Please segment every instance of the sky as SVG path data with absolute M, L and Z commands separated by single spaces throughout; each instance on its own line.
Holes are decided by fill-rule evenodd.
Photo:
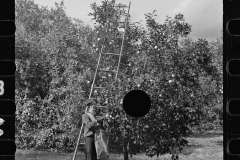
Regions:
M 221 0 L 116 0 L 115 4 L 120 3 L 128 5 L 130 1 L 131 1 L 130 13 L 131 17 L 131 21 L 135 22 L 143 20 L 142 24 L 145 25 L 145 18 L 144 14 L 153 12 L 153 10 L 157 10 L 156 15 L 157 13 L 156 22 L 163 23 L 167 16 L 174 17 L 176 14 L 181 13 L 185 16 L 185 22 L 192 26 L 192 31 L 189 36 L 194 39 L 198 38 L 202 38 L 206 39 L 210 41 L 214 40 L 220 36 L 223 22 L 223 1 Z M 93 25 L 93 22 L 91 22 L 91 17 L 87 15 L 92 11 L 89 5 L 95 2 L 100 6 L 102 0 L 65 0 L 64 3 L 66 8 L 66 12 L 68 16 L 73 18 L 77 18 L 81 20 L 86 24 Z M 61 2 L 61 0 L 34 0 L 34 2 L 38 4 L 43 6 L 54 7 L 56 2 Z

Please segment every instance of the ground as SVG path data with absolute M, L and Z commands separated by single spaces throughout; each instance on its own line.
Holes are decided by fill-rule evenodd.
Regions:
M 206 134 L 196 135 L 194 137 L 190 137 L 188 138 L 189 142 L 188 146 L 184 147 L 184 149 L 180 155 L 180 160 L 223 160 L 223 135 L 220 133 L 210 133 Z M 69 154 L 61 153 L 45 152 L 41 151 L 25 150 L 26 151 L 21 150 L 17 150 L 15 157 L 16 160 L 72 160 L 73 153 L 67 153 Z M 143 154 L 139 154 L 128 159 L 131 160 L 170 160 L 170 155 L 164 155 L 160 157 L 156 157 L 150 158 L 147 157 Z M 123 155 L 111 155 L 111 159 L 109 160 L 123 160 Z M 84 158 L 83 153 L 78 152 L 78 153 L 75 160 L 84 160 Z

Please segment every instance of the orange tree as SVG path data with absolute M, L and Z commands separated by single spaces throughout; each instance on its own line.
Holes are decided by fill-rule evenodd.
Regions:
M 123 56 L 121 63 L 119 78 L 113 82 L 109 90 L 105 90 L 105 94 L 101 94 L 108 106 L 108 113 L 112 116 L 106 121 L 110 135 L 109 143 L 111 151 L 116 151 L 124 153 L 124 160 L 137 153 L 144 152 L 151 157 L 155 155 L 159 156 L 168 153 L 172 153 L 172 159 L 178 159 L 177 149 L 181 150 L 181 147 L 187 144 L 186 138 L 191 132 L 190 127 L 199 123 L 199 115 L 201 115 L 203 110 L 203 106 L 208 106 L 210 102 L 214 99 L 214 92 L 203 92 L 200 78 L 216 74 L 216 69 L 212 64 L 208 43 L 205 39 L 201 39 L 181 47 L 180 42 L 180 37 L 187 37 L 191 31 L 191 26 L 184 21 L 183 15 L 179 14 L 172 18 L 168 16 L 164 24 L 157 23 L 154 18 L 155 13 L 150 13 L 145 15 L 147 24 L 147 31 L 135 23 L 128 23 L 126 33 L 126 40 L 124 45 Z M 90 14 L 96 22 L 96 31 L 97 39 L 93 45 L 99 44 L 97 51 L 103 45 L 109 49 L 112 47 L 116 49 L 120 48 L 120 42 L 114 44 L 110 37 L 116 36 L 120 32 L 108 28 L 114 24 L 109 20 L 121 14 L 121 10 L 114 10 L 111 6 L 113 1 L 103 1 L 101 6 L 97 6 L 96 3 L 92 4 L 93 13 Z M 150 112 L 142 118 L 136 119 L 126 115 L 120 103 L 126 93 L 134 89 L 140 89 L 145 91 L 151 97 L 152 105 Z M 96 91 L 96 95 L 100 96 Z
M 212 53 L 213 53 L 212 59 L 214 66 L 216 66 L 218 72 L 218 76 L 216 76 L 216 80 L 217 84 L 216 83 L 217 88 L 217 90 L 216 88 L 218 99 L 217 97 L 217 102 L 214 107 L 211 108 L 210 113 L 208 113 L 209 116 L 207 120 L 210 122 L 214 122 L 213 125 L 217 126 L 221 125 L 222 127 L 223 115 L 223 101 L 222 103 L 223 97 L 223 70 L 222 72 L 223 66 L 222 62 L 223 56 L 223 37 L 222 33 L 223 33 L 221 30 L 221 36 L 214 41 L 210 44 Z
M 84 91 L 92 71 L 95 71 L 96 61 L 90 53 L 91 33 L 92 31 L 90 27 L 84 25 L 78 20 L 71 19 L 65 14 L 63 2 L 50 9 L 36 5 L 32 0 L 16 0 L 16 52 L 16 63 L 17 67 L 16 74 L 16 134 L 18 135 L 16 139 L 19 148 L 40 147 L 45 149 L 66 147 L 71 146 L 75 146 L 76 141 L 79 131 L 78 126 L 81 122 L 81 114 L 84 109 L 82 105 L 87 95 Z

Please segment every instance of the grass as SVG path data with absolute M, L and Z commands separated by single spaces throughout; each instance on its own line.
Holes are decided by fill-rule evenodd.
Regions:
M 189 144 L 189 145 L 184 147 L 183 150 L 180 155 L 180 160 L 196 160 L 200 159 L 209 160 L 219 160 L 223 159 L 223 137 L 222 133 L 208 133 L 206 134 L 197 134 L 193 136 L 188 138 Z M 57 153 L 44 151 L 26 150 L 17 150 L 15 157 L 16 160 L 72 160 L 73 153 Z M 170 160 L 170 155 L 168 154 L 158 157 L 149 158 L 147 157 L 143 154 L 139 154 L 135 156 L 134 155 L 131 159 L 130 157 L 129 160 Z M 110 160 L 123 160 L 123 155 L 113 154 L 110 156 Z M 83 153 L 79 151 L 77 155 L 75 160 L 83 160 L 85 159 Z

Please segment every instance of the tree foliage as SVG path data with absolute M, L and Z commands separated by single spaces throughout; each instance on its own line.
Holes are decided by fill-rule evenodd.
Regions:
M 63 2 L 50 10 L 39 6 L 30 1 L 17 0 L 16 3 L 16 22 L 17 26 L 16 37 L 16 62 L 17 66 L 16 77 L 16 97 L 17 107 L 16 120 L 18 137 L 25 137 L 31 131 L 38 134 L 33 136 L 34 139 L 33 144 L 21 143 L 23 147 L 29 147 L 34 146 L 38 147 L 50 148 L 55 146 L 59 147 L 75 145 L 81 114 L 83 109 L 82 105 L 87 96 L 90 84 L 87 84 L 87 80 L 92 78 L 96 63 L 96 59 L 90 54 L 89 41 L 91 41 L 88 36 L 93 30 L 87 26 L 85 26 L 78 20 L 73 20 L 66 16 Z M 20 138 L 19 141 L 23 142 L 24 138 Z

